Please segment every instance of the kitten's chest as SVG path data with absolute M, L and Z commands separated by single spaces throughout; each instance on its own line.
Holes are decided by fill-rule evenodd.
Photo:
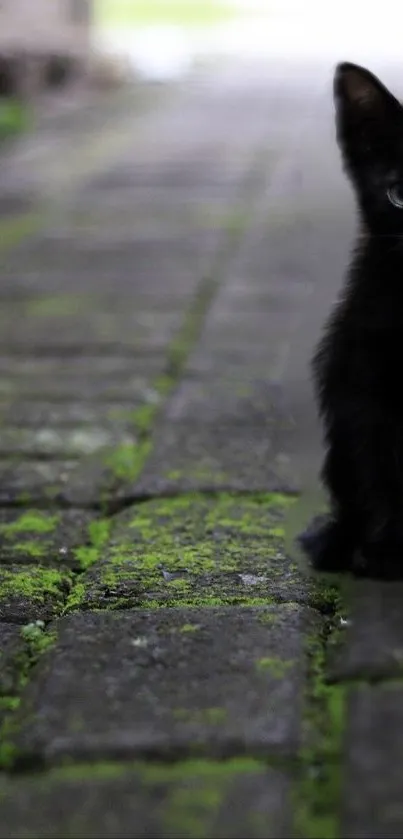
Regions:
M 351 378 L 354 385 L 359 390 L 366 389 L 370 391 L 373 398 L 398 404 L 403 409 L 403 397 L 399 384 L 403 374 L 403 315 L 386 322 L 380 321 L 375 317 L 372 322 L 360 326 L 354 337 L 354 346 L 351 351 L 346 353 L 345 362 L 346 376 Z

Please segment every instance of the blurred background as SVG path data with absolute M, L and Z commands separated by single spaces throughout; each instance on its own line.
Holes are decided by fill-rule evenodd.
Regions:
M 104 86 L 139 80 L 161 82 L 184 76 L 199 63 L 235 57 L 240 61 L 281 61 L 302 71 L 319 60 L 329 66 L 342 57 L 357 61 L 390 64 L 400 60 L 402 39 L 403 9 L 398 0 L 386 0 L 381 4 L 372 4 L 365 0 L 339 0 L 325 3 L 320 0 L 0 0 L 0 132 L 4 135 L 20 130 L 27 123 L 28 114 L 21 101 L 43 94 L 76 90 L 85 81 Z
M 129 381 L 124 356 L 141 342 L 140 361 L 149 349 L 153 364 L 157 347 L 173 339 L 188 301 L 208 276 L 227 276 L 228 284 L 211 317 L 217 331 L 214 341 L 206 326 L 208 359 L 195 365 L 217 377 L 229 372 L 269 402 L 256 422 L 264 441 L 272 397 L 260 382 L 281 383 L 300 434 L 295 446 L 314 473 L 318 434 L 314 427 L 307 369 L 313 342 L 342 279 L 354 224 L 353 197 L 342 171 L 334 134 L 331 79 L 335 63 L 342 59 L 365 64 L 398 94 L 402 92 L 403 8 L 401 1 L 324 0 L 0 0 L 0 241 L 3 344 L 7 353 L 27 354 L 24 385 L 33 399 L 40 398 L 40 384 L 32 385 L 33 357 L 54 353 L 55 382 L 44 374 L 43 388 L 47 399 L 60 398 L 61 355 L 71 353 L 71 390 L 65 390 L 67 403 L 74 395 L 79 374 L 87 402 L 92 366 L 86 374 L 82 354 L 122 354 L 122 388 Z M 35 436 L 33 450 L 41 457 L 71 454 L 62 433 L 51 444 Z M 218 422 L 232 424 L 239 407 L 236 400 L 218 411 Z M 250 310 L 245 346 L 239 346 L 240 310 L 244 306 Z M 292 443 L 283 441 L 276 468 L 287 471 Z M 108 397 L 104 357 L 98 371 L 102 400 Z M 94 452 L 104 445 L 105 437 L 86 432 Z M 3 387 L 6 395 L 19 391 L 11 375 Z M 222 259 L 232 253 L 238 264 L 223 271 Z M 161 395 L 148 387 L 140 399 L 160 400 Z M 36 311 L 42 294 L 41 317 L 27 321 L 27 312 Z M 61 295 L 65 303 L 44 301 L 48 293 Z M 31 423 L 31 401 L 22 418 Z M 54 416 L 47 402 L 46 423 Z M 124 445 L 132 438 L 124 425 Z M 96 411 L 87 422 L 100 421 Z M 72 453 L 83 453 L 76 441 Z M 66 410 L 59 417 L 65 427 Z

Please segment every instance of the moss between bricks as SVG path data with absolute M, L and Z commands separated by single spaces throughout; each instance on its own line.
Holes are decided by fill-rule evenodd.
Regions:
M 0 709 L 6 712 L 0 729 L 0 770 L 10 770 L 16 765 L 19 759 L 19 752 L 14 740 L 19 728 L 20 722 L 18 713 L 20 708 L 20 694 L 29 680 L 29 676 L 32 669 L 37 663 L 40 657 L 55 645 L 58 635 L 53 631 L 47 631 L 43 621 L 38 620 L 22 627 L 21 634 L 24 644 L 22 651 L 18 654 L 14 662 L 17 672 L 16 695 L 0 698 Z
M 341 797 L 343 736 L 345 721 L 345 701 L 347 688 L 345 684 L 330 684 L 327 679 L 328 656 L 341 641 L 343 630 L 339 629 L 342 615 L 342 587 L 337 581 L 329 584 L 322 583 L 323 599 L 323 610 L 327 615 L 322 637 L 316 636 L 307 638 L 307 652 L 309 664 L 309 672 L 304 719 L 304 745 L 300 756 L 302 768 L 295 798 L 295 834 L 302 839 L 337 839 L 340 835 L 340 805 Z
M 158 398 L 154 404 L 142 406 L 131 413 L 130 418 L 139 441 L 129 444 L 122 444 L 106 452 L 104 456 L 104 464 L 111 474 L 113 478 L 120 482 L 134 482 L 141 472 L 151 451 L 151 432 L 160 408 L 162 397 L 167 396 L 176 384 L 190 349 L 197 338 L 207 311 L 217 286 L 216 281 L 211 278 L 206 278 L 192 302 L 181 329 L 169 346 L 167 354 L 166 370 L 163 375 L 158 376 L 152 386 Z M 106 490 L 102 499 L 102 507 L 107 510 L 111 491 Z
M 151 444 L 148 440 L 137 444 L 136 443 L 130 444 L 126 443 L 122 444 L 106 454 L 104 460 L 105 465 L 110 471 L 113 477 L 121 481 L 134 481 L 140 472 L 151 449 Z
M 96 562 L 100 557 L 100 552 L 104 545 L 107 543 L 111 526 L 111 520 L 106 518 L 95 520 L 89 524 L 88 531 L 88 539 L 87 544 L 80 546 L 74 550 L 74 555 L 78 563 L 80 570 L 84 571 Z
M 208 778 L 231 778 L 244 774 L 257 773 L 266 769 L 266 763 L 255 758 L 241 757 L 218 761 L 207 759 L 185 759 L 168 764 L 155 761 L 144 762 L 140 761 L 117 763 L 111 761 L 88 763 L 67 764 L 50 769 L 43 778 L 46 785 L 60 781 L 72 782 L 91 781 L 95 779 L 110 779 L 136 773 L 145 785 L 183 782 L 191 777 Z
M 185 760 L 170 764 L 137 762 L 121 764 L 111 763 L 83 764 L 52 769 L 47 773 L 20 780 L 24 793 L 38 808 L 46 810 L 47 802 L 62 789 L 73 791 L 78 785 L 84 789 L 84 800 L 88 800 L 85 792 L 111 786 L 117 780 L 124 786 L 124 780 L 154 807 L 158 800 L 158 821 L 164 835 L 196 837 L 216 835 L 218 816 L 229 803 L 231 796 L 247 777 L 257 780 L 262 777 L 270 784 L 270 769 L 262 762 L 248 758 L 237 758 L 221 762 L 209 760 Z M 81 795 L 77 800 L 77 808 L 73 808 L 64 819 L 62 830 L 64 835 L 87 835 L 89 827 L 88 808 L 81 805 Z M 245 815 L 245 822 L 250 824 L 254 835 L 267 836 L 267 812 L 259 813 L 249 810 Z M 7 779 L 2 783 L 2 796 L 6 803 L 8 795 L 13 796 L 13 782 Z
M 92 312 L 94 309 L 94 297 L 90 295 L 64 294 L 57 294 L 55 295 L 45 295 L 30 301 L 26 305 L 26 313 L 28 317 L 43 318 L 65 318 L 80 314 L 84 311 Z
M 131 419 L 139 440 L 130 444 L 125 443 L 105 452 L 103 462 L 112 479 L 112 486 L 107 486 L 100 499 L 101 510 L 108 511 L 115 487 L 113 482 L 133 483 L 141 473 L 152 448 L 151 432 L 160 408 L 162 398 L 168 395 L 173 389 L 179 378 L 190 350 L 196 341 L 201 330 L 205 317 L 218 287 L 218 277 L 222 274 L 226 261 L 238 239 L 247 225 L 250 215 L 249 211 L 251 184 L 248 183 L 244 199 L 245 209 L 240 211 L 238 208 L 227 215 L 227 241 L 216 257 L 216 263 L 212 268 L 212 273 L 200 283 L 180 330 L 168 347 L 166 369 L 153 383 L 153 389 L 158 398 L 154 404 L 143 406 L 131 413 Z M 259 160 L 257 169 L 261 170 L 263 161 Z M 253 178 L 252 188 L 255 189 L 255 182 Z

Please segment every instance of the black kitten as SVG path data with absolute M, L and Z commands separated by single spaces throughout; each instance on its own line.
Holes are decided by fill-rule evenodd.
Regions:
M 403 107 L 373 74 L 348 62 L 337 66 L 334 82 L 337 134 L 346 172 L 353 185 L 362 224 L 362 229 L 342 297 L 329 318 L 312 362 L 315 390 L 324 427 L 327 451 L 321 477 L 330 494 L 331 514 L 327 520 L 316 522 L 298 539 L 316 568 L 336 571 L 349 569 L 359 573 L 390 578 L 403 576 L 403 393 L 400 389 L 399 376 L 403 369 Z

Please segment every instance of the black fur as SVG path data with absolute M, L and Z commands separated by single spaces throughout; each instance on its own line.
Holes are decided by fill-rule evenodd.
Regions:
M 354 188 L 362 227 L 343 293 L 328 321 L 312 362 L 315 391 L 325 432 L 326 454 L 321 476 L 330 496 L 331 514 L 327 520 L 310 528 L 299 540 L 316 568 L 333 571 L 348 570 L 376 577 L 393 578 L 403 576 L 403 389 L 399 383 L 403 368 L 403 209 L 395 206 L 387 192 L 393 187 L 395 198 L 403 195 L 403 107 L 371 73 L 356 65 L 344 63 L 337 66 L 334 82 L 337 136 L 347 174 Z

